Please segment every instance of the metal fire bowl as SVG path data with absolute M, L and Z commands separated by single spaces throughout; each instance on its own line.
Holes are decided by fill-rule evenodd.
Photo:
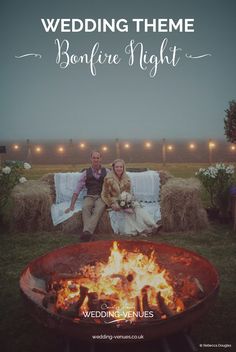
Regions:
M 84 265 L 93 263 L 96 261 L 106 261 L 109 256 L 113 241 L 99 241 L 67 246 L 53 251 L 30 262 L 22 272 L 20 278 L 20 289 L 30 314 L 34 316 L 40 323 L 49 328 L 53 329 L 57 332 L 71 338 L 75 338 L 86 341 L 91 341 L 93 335 L 107 334 L 108 335 L 143 335 L 145 340 L 150 340 L 159 338 L 185 329 L 191 326 L 195 321 L 204 316 L 214 301 L 217 295 L 219 287 L 219 277 L 215 268 L 208 260 L 193 252 L 185 249 L 172 246 L 166 244 L 143 241 L 134 241 L 122 240 L 118 242 L 120 248 L 129 251 L 133 251 L 137 249 L 144 254 L 149 255 L 153 249 L 157 256 L 158 262 L 170 272 L 173 277 L 180 272 L 187 275 L 191 275 L 197 278 L 203 287 L 205 294 L 204 298 L 200 300 L 194 305 L 182 312 L 176 315 L 163 320 L 138 321 L 132 324 L 128 323 L 115 324 L 96 323 L 86 321 L 86 319 L 77 322 L 70 318 L 62 316 L 57 313 L 45 308 L 42 304 L 42 294 L 36 293 L 32 289 L 45 289 L 45 281 L 49 274 L 53 272 L 65 272 L 69 270 L 76 272 Z

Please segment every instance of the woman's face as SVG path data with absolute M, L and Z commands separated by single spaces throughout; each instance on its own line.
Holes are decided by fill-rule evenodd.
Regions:
M 123 163 L 121 162 L 116 162 L 114 166 L 114 171 L 117 176 L 120 177 L 122 176 L 124 169 Z

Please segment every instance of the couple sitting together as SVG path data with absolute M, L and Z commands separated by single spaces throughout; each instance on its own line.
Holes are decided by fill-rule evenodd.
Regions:
M 158 226 L 152 218 L 140 205 L 132 196 L 131 185 L 131 181 L 126 172 L 124 160 L 116 159 L 112 164 L 112 171 L 101 166 L 101 154 L 95 150 L 91 154 L 91 167 L 87 169 L 83 172 L 72 197 L 70 207 L 64 211 L 67 213 L 74 210 L 75 204 L 80 192 L 85 186 L 87 189 L 87 194 L 84 199 L 82 208 L 83 230 L 81 238 L 82 241 L 90 241 L 92 238 L 97 225 L 106 207 L 108 207 L 116 216 L 122 215 L 122 220 L 117 222 L 118 226 L 115 232 L 127 235 L 136 235 L 142 233 L 150 233 L 158 228 Z

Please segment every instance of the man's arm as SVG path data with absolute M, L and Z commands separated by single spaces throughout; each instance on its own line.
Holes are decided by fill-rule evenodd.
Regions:
M 73 193 L 71 201 L 70 207 L 65 210 L 65 213 L 67 213 L 74 210 L 75 204 L 78 197 L 78 194 L 77 193 Z

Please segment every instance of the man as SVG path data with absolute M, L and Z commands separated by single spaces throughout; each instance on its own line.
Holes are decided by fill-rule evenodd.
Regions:
M 74 210 L 75 204 L 81 190 L 85 187 L 87 188 L 87 196 L 85 196 L 82 210 L 83 228 L 83 233 L 81 237 L 81 241 L 89 241 L 92 237 L 99 220 L 106 206 L 101 197 L 101 193 L 104 179 L 106 175 L 109 170 L 101 166 L 101 154 L 97 151 L 92 151 L 90 157 L 91 163 L 91 167 L 85 170 L 82 174 L 75 191 L 72 197 L 70 207 L 64 211 L 67 213 Z

